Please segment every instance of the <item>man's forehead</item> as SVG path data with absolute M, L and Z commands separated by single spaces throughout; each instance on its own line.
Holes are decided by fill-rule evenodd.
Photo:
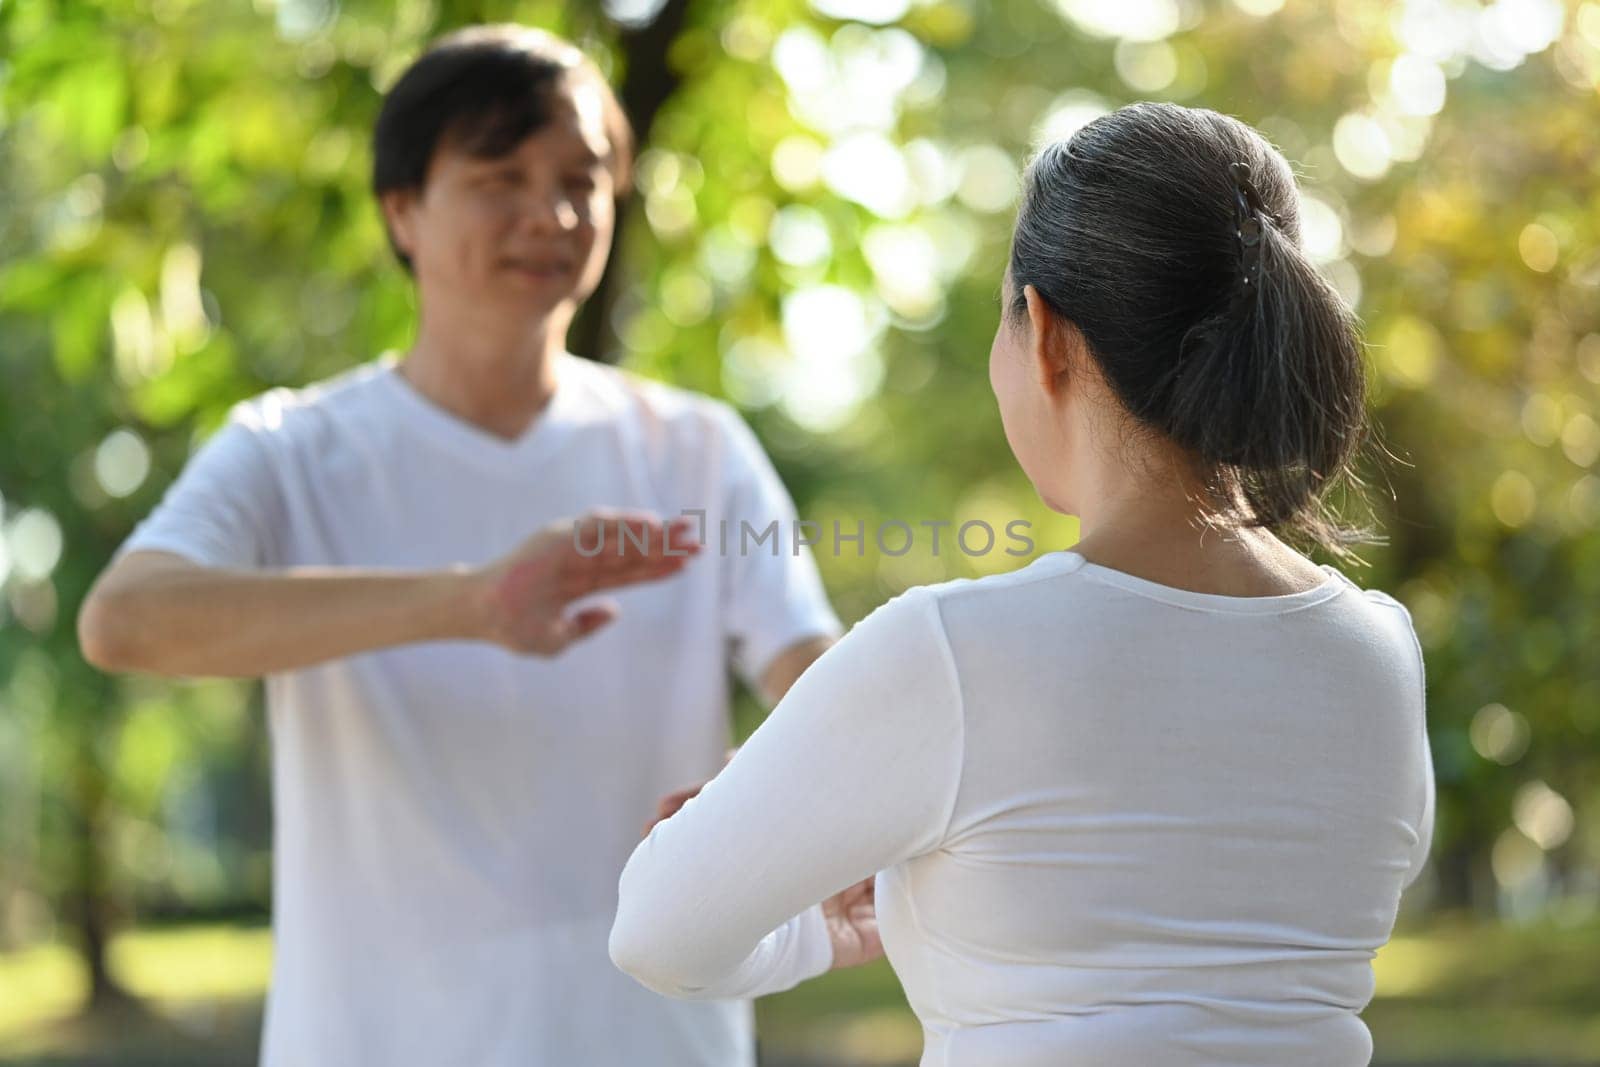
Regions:
M 584 149 L 598 160 L 609 160 L 613 150 L 606 128 L 604 103 L 599 88 L 584 81 L 568 78 L 551 91 L 549 121 L 533 133 L 534 138 L 548 135 L 580 142 Z
M 470 131 L 452 130 L 441 139 L 435 154 L 435 161 L 450 159 L 469 164 L 512 160 L 518 157 L 575 159 L 600 164 L 610 164 L 613 150 L 605 119 L 604 101 L 597 89 L 581 83 L 569 84 L 564 80 L 548 88 L 540 106 L 542 117 L 537 126 L 511 145 L 501 148 L 505 141 L 501 137 L 484 143 L 473 143 L 481 140 Z
M 581 135 L 592 151 L 602 158 L 608 157 L 613 150 L 606 127 L 604 98 L 600 88 L 588 82 L 576 82 L 571 85 L 571 97 Z

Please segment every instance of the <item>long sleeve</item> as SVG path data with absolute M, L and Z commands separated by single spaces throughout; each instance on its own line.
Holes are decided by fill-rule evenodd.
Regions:
M 1416 827 L 1416 842 L 1409 858 L 1402 884 L 1407 889 L 1417 881 L 1429 858 L 1435 822 L 1436 795 L 1435 776 L 1427 725 L 1427 689 L 1425 657 L 1410 613 L 1403 603 L 1386 593 L 1376 590 L 1367 590 L 1367 599 L 1390 607 L 1403 623 L 1405 638 L 1415 653 L 1417 739 L 1419 750 L 1421 802 Z
M 620 877 L 618 911 L 610 938 L 611 957 L 620 968 L 651 989 L 672 996 L 702 999 L 760 995 L 778 991 L 831 967 L 831 949 L 817 903 L 876 872 L 938 847 L 947 829 L 961 779 L 964 731 L 960 688 L 934 593 L 919 588 L 894 599 L 861 622 L 808 669 L 725 769 L 673 817 L 659 824 L 635 850 Z

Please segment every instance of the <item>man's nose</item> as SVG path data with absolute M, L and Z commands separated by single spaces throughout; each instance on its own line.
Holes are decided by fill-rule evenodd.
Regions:
M 576 228 L 579 220 L 578 211 L 571 197 L 563 189 L 543 189 L 535 187 L 524 197 L 520 206 L 522 219 L 534 228 L 546 232 L 566 232 Z

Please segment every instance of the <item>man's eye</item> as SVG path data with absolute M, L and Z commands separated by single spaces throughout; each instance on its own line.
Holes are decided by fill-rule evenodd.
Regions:
M 587 176 L 569 176 L 565 181 L 565 185 L 569 188 L 586 192 L 591 191 L 596 188 L 596 184 L 593 179 Z

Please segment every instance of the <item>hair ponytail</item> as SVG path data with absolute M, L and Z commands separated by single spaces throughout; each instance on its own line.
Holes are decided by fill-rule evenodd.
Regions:
M 1012 254 L 1013 285 L 1034 284 L 1051 308 L 1079 327 L 1110 385 L 1133 416 L 1193 454 L 1205 474 L 1214 516 L 1231 525 L 1259 526 L 1304 536 L 1335 552 L 1371 536 L 1367 530 L 1346 528 L 1329 514 L 1324 499 L 1337 482 L 1352 478 L 1351 465 L 1366 435 L 1363 349 L 1354 315 L 1299 247 L 1298 196 L 1287 163 L 1259 135 L 1237 121 L 1212 112 L 1164 104 L 1140 104 L 1118 110 L 1085 126 L 1070 141 L 1048 147 L 1030 166 Z M 1247 243 L 1254 234 L 1249 212 L 1259 227 L 1259 244 Z
M 1346 543 L 1350 535 L 1316 512 L 1329 483 L 1348 468 L 1365 437 L 1365 384 L 1360 337 L 1352 313 L 1297 245 L 1270 220 L 1263 227 L 1258 281 L 1183 333 L 1167 412 L 1167 433 L 1217 470 L 1222 494 L 1237 503 L 1249 525 L 1300 529 L 1320 542 Z

